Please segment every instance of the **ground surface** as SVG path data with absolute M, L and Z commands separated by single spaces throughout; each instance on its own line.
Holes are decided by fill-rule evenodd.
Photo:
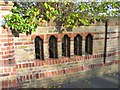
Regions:
M 64 88 L 119 88 L 120 90 L 120 73 L 113 73 L 111 74 L 104 74 L 106 75 L 92 77 L 84 78 L 72 81 L 69 81 L 69 83 L 62 83 L 61 87 L 62 86 Z

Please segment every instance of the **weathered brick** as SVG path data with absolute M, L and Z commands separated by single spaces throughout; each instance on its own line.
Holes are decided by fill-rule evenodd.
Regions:
M 4 88 L 8 88 L 8 84 L 9 86 L 8 81 L 9 80 L 5 80 L 3 81 L 2 82 L 2 87 Z

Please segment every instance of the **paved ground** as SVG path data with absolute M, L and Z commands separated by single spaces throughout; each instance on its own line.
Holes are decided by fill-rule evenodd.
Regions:
M 64 88 L 118 88 L 119 87 L 120 89 L 120 80 L 119 82 L 120 78 L 120 73 L 111 73 L 113 74 L 108 74 L 101 76 L 91 77 L 79 79 L 75 81 L 71 81 L 68 83 L 63 83 L 62 86 Z

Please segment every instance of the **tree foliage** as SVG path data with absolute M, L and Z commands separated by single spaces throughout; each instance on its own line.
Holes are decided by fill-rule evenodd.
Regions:
M 61 27 L 68 28 L 72 29 L 74 27 L 84 25 L 89 25 L 97 21 L 102 21 L 102 22 L 109 19 L 111 17 L 118 16 L 119 12 L 120 12 L 119 8 L 120 6 L 120 2 L 35 2 L 37 3 L 29 2 L 25 3 L 20 2 L 22 3 L 15 3 L 14 7 L 11 9 L 11 13 L 5 17 L 6 26 L 9 27 L 11 27 L 11 30 L 14 30 L 20 33 L 28 31 L 35 31 L 37 27 L 39 22 L 48 22 L 51 20 L 53 20 L 56 24 L 56 28 L 57 26 L 60 31 L 61 29 Z

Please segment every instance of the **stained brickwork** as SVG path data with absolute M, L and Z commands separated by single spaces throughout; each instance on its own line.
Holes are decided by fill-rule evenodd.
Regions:
M 19 37 L 14 37 L 9 28 L 3 28 L 3 26 L 0 27 L 0 88 L 16 88 L 27 87 L 31 88 L 37 87 L 35 88 L 42 87 L 46 87 L 54 84 L 58 84 L 66 81 L 69 79 L 73 79 L 78 76 L 82 77 L 89 76 L 90 74 L 94 75 L 97 74 L 101 74 L 113 72 L 117 72 L 118 70 L 118 64 L 120 64 L 120 60 L 118 56 L 120 56 L 120 51 L 118 50 L 119 46 L 118 45 L 120 32 L 118 30 L 118 20 L 116 19 L 111 19 L 108 24 L 108 28 L 107 47 L 107 51 L 106 64 L 103 64 L 104 43 L 105 35 L 105 28 L 104 23 L 99 23 L 93 24 L 90 26 L 83 26 L 74 28 L 73 31 L 69 32 L 65 31 L 64 30 L 62 34 L 58 34 L 55 30 L 55 26 L 50 26 L 54 24 L 49 24 L 49 26 L 42 26 L 38 27 L 36 32 L 32 33 L 32 34 L 27 36 L 26 34 L 19 34 Z M 36 60 L 35 57 L 35 37 L 38 36 L 43 39 L 44 58 L 44 62 L 43 60 Z M 57 38 L 58 54 L 58 59 L 55 59 L 49 58 L 49 39 L 51 35 L 55 36 Z M 66 33 L 70 38 L 70 58 L 62 56 L 62 38 L 63 38 Z M 74 53 L 74 39 L 77 34 L 81 35 L 82 37 L 82 56 L 75 56 Z M 91 55 L 86 55 L 85 52 L 85 42 L 86 36 L 90 33 L 93 37 L 93 54 Z M 13 5 L 13 3 L 8 3 L 0 2 L 0 9 L 2 13 L 0 19 L 0 23 L 2 23 L 4 16 L 8 14 Z

